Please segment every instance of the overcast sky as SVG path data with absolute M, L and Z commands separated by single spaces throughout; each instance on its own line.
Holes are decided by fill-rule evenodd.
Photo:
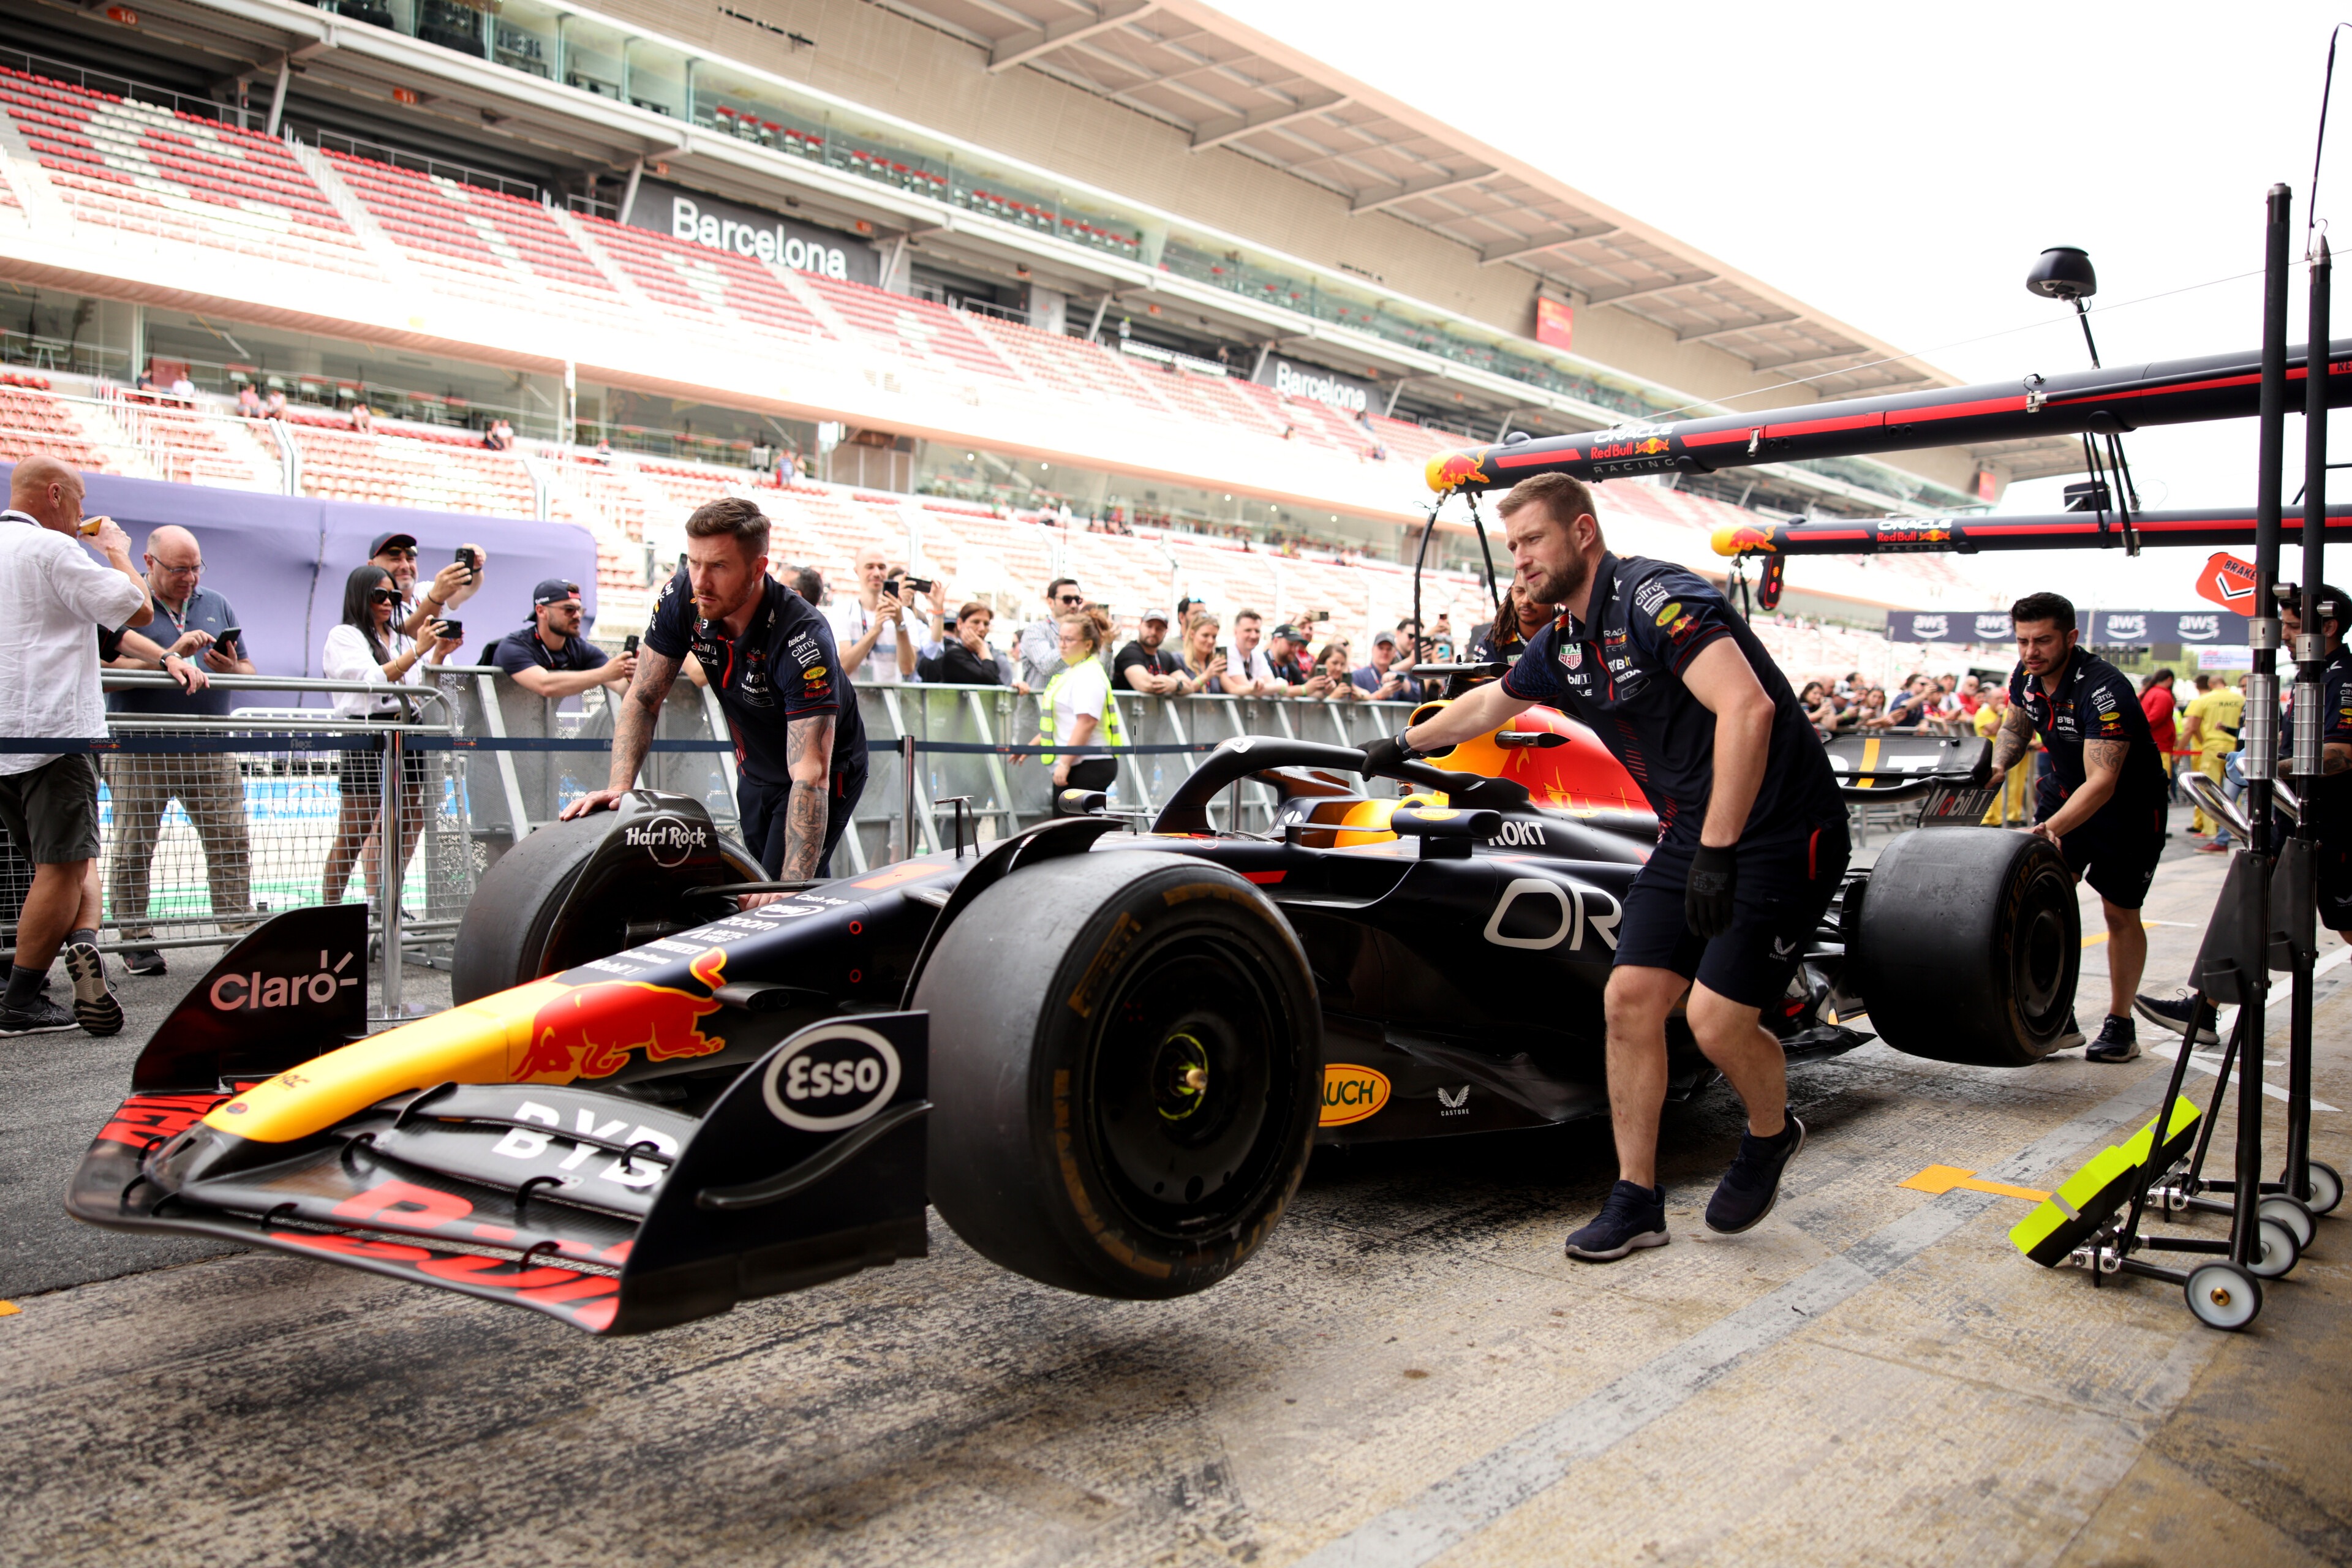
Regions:
M 2352 7 L 2271 0 L 2229 6 L 1980 0 L 1964 9 L 1806 0 L 1769 5 L 1696 0 L 1641 9 L 1485 0 L 1219 0 L 1225 11 L 1846 321 L 1969 382 L 2088 367 L 2070 310 L 2025 292 L 2024 274 L 2043 247 L 2069 243 L 2088 250 L 2100 274 L 2093 326 L 2108 365 L 2258 346 L 2261 279 L 2212 282 L 2261 268 L 2264 190 L 2276 180 L 2294 187 L 2299 256 L 2328 32 Z M 2252 421 L 2139 432 L 2126 446 L 2147 506 L 2253 505 L 2254 426 Z M 2023 575 L 2108 607 L 2189 608 L 2200 551 L 2172 550 L 2131 562 L 2096 551 L 1976 558 L 1977 579 L 2004 593 Z M 2352 214 L 2352 34 L 2338 60 L 2331 162 L 2321 170 L 2320 213 Z M 2343 231 L 2335 337 L 2352 336 L 2352 223 Z M 2001 510 L 2055 511 L 2063 479 L 2014 486 Z M 2301 419 L 2289 421 L 2289 497 L 2300 488 Z M 2330 440 L 2352 460 L 2352 418 L 2337 415 Z M 2290 337 L 2304 333 L 2300 269 Z

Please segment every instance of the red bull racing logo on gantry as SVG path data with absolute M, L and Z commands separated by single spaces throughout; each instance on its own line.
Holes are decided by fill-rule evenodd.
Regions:
M 639 981 L 608 981 L 577 985 L 540 1005 L 531 1017 L 530 1043 L 512 1076 L 513 1081 L 560 1082 L 608 1077 L 625 1065 L 630 1051 L 642 1048 L 651 1062 L 706 1056 L 724 1048 L 725 1037 L 703 1033 L 699 1022 L 724 1006 L 715 996 Z M 724 951 L 712 948 L 693 960 L 688 972 L 713 993 L 723 984 Z

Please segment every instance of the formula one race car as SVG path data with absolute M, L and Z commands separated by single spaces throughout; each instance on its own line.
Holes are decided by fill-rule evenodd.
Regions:
M 1157 1300 L 1203 1289 L 1249 1259 L 1280 1219 L 1315 1145 L 1549 1125 L 1604 1110 L 1601 997 L 1624 894 L 1657 832 L 1632 784 L 1589 732 L 1541 708 L 1443 760 L 1402 766 L 1402 799 L 1373 796 L 1360 751 L 1285 739 L 1234 739 L 1205 757 L 1146 832 L 1127 831 L 1087 795 L 1025 832 L 825 883 L 777 885 L 688 798 L 639 791 L 616 811 L 539 828 L 486 874 L 457 942 L 451 1010 L 367 1037 L 358 905 L 283 913 L 236 944 L 159 1029 L 72 1184 L 70 1212 L 97 1225 L 219 1236 L 534 1308 L 595 1332 L 645 1331 L 926 1251 L 926 1202 L 983 1256 L 1045 1283 L 1108 1297 Z M 2074 889 L 2057 851 L 2031 836 L 1958 825 L 1904 833 L 1844 885 L 1769 1023 L 1794 1061 L 1836 1055 L 1865 1041 L 1860 1018 L 1896 1048 L 1956 1063 L 2027 1064 L 2064 1035 L 2080 953 Z M 1938 794 L 1944 819 L 1973 825 L 1983 804 L 1935 772 L 1855 773 L 1858 792 Z M 1273 833 L 1213 831 L 1212 805 L 1244 778 L 1278 794 Z M 1673 1086 L 1687 1095 L 1714 1076 L 1677 1018 L 1670 1033 Z M 1872 743 L 1860 769 L 1901 767 Z M 748 910 L 740 895 L 789 894 Z

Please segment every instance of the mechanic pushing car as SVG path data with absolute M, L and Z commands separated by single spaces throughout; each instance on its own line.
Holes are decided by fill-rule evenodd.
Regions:
M 2100 895 L 2108 933 L 2110 1006 L 2099 1035 L 2085 1050 L 2086 1060 L 2111 1063 L 2128 1061 L 2139 1054 L 2132 1012 L 2134 996 L 2145 966 L 2148 944 L 2139 911 L 2152 883 L 2165 837 L 2168 781 L 2147 718 L 2129 680 L 2113 667 L 2080 647 L 2074 605 L 2060 594 L 2043 592 L 2016 600 L 2011 614 L 2020 658 L 2010 683 L 2011 706 L 1989 757 L 1979 758 L 1970 783 L 1980 789 L 2022 757 L 2038 732 L 2050 760 L 2039 791 L 2032 833 L 2058 846 L 2077 879 L 2087 881 Z M 2070 1021 L 2067 1044 L 2080 1037 Z
M 1590 489 L 1573 477 L 1546 473 L 1518 483 L 1499 506 L 1517 578 L 1534 601 L 1561 606 L 1507 675 L 1365 752 L 1375 765 L 1392 765 L 1491 732 L 1533 704 L 1548 703 L 1587 723 L 1640 784 L 1660 819 L 1660 840 L 1626 895 L 1605 996 L 1607 1086 L 1621 1174 L 1598 1217 L 1566 1238 L 1569 1257 L 1601 1262 L 1669 1242 L 1654 1155 L 1667 1076 L 1666 1016 L 1688 988 L 1687 1023 L 1699 1047 L 1738 1091 L 1748 1115 L 1737 1156 L 1705 1211 L 1711 1229 L 1737 1234 L 1763 1220 L 1805 1130 L 1786 1110 L 1785 1054 L 1759 1015 L 1783 998 L 1805 945 L 1839 887 L 1850 852 L 1843 808 L 1823 749 L 1772 658 L 1717 592 L 1681 566 L 1607 551 Z
M 664 702 L 689 650 L 719 692 L 740 769 L 738 801 L 743 838 L 772 879 L 790 881 L 831 876 L 830 858 L 864 789 L 867 770 L 866 739 L 854 695 L 841 673 L 833 631 L 820 612 L 767 573 L 770 522 L 751 500 L 726 497 L 698 508 L 687 521 L 687 563 L 663 587 L 643 642 L 637 670 L 617 717 L 608 786 L 571 804 L 561 815 L 565 820 L 612 805 L 634 785 Z M 739 900 L 747 909 L 782 895 L 754 893 Z

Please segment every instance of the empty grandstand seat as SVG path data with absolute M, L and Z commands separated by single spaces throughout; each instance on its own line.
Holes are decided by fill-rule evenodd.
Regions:
M 303 167 L 279 141 L 221 122 L 81 89 L 0 67 L 0 100 L 59 195 L 80 222 L 373 278 L 382 277 L 358 239 Z

